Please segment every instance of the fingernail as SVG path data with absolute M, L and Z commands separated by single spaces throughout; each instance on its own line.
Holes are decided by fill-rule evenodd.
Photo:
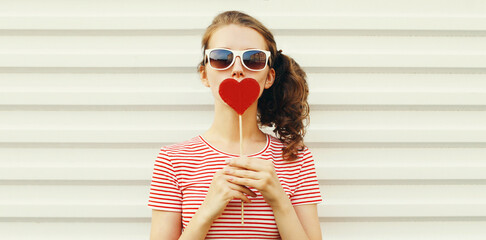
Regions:
M 229 164 L 231 160 L 230 159 L 226 159 L 225 162 L 227 164 Z

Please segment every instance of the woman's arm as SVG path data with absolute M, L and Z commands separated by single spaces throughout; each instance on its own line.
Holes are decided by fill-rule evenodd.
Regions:
M 207 194 L 202 204 L 190 221 L 179 239 L 182 240 L 192 240 L 205 239 L 208 232 L 214 220 L 216 220 L 222 213 L 229 202 L 233 199 L 240 199 L 245 202 L 250 203 L 251 201 L 242 193 L 245 193 L 250 196 L 256 197 L 256 194 L 247 188 L 228 182 L 228 177 L 224 175 L 222 170 L 218 170 L 214 175 Z
M 184 231 L 179 240 L 185 240 L 185 239 L 189 240 L 205 239 L 209 229 L 213 223 L 214 222 L 207 217 L 203 215 L 205 214 L 200 210 L 204 209 L 202 207 L 196 212 L 187 226 L 184 230 Z
M 294 206 L 295 211 L 308 237 L 313 240 L 315 239 L 320 240 L 322 240 L 322 234 L 318 213 L 317 208 L 317 204 L 303 204 L 305 205 L 300 205 Z
M 150 236 L 150 240 L 177 240 L 181 234 L 181 227 L 182 229 L 181 220 L 181 212 L 173 212 L 156 210 L 152 210 L 152 215 Z
M 301 239 L 318 240 L 322 239 L 319 220 L 318 220 L 316 204 L 300 205 L 294 207 L 291 203 L 287 196 L 281 198 L 281 201 L 272 205 L 275 219 L 280 235 L 283 240 L 296 240 Z
M 205 239 L 208 232 L 214 220 L 208 215 L 207 216 L 205 209 L 207 208 L 202 205 L 201 206 L 196 212 L 193 216 L 185 229 L 183 233 L 180 237 L 179 240 L 201 240 Z
M 181 213 L 177 212 L 162 211 L 156 210 L 152 210 L 152 220 L 151 225 L 150 240 L 176 240 L 191 239 L 189 240 L 205 239 L 207 233 L 212 224 L 213 220 L 207 215 L 204 207 L 201 207 L 192 218 L 182 235 L 181 232 L 182 230 Z
M 239 185 L 253 187 L 259 190 L 262 194 L 265 200 L 272 208 L 277 226 L 281 237 L 286 240 L 319 240 L 322 238 L 320 232 L 320 226 L 317 214 L 317 208 L 310 204 L 306 207 L 296 206 L 297 212 L 283 189 L 273 166 L 273 162 L 254 158 L 234 158 L 228 161 L 229 166 L 224 169 L 225 173 L 230 176 L 229 181 Z

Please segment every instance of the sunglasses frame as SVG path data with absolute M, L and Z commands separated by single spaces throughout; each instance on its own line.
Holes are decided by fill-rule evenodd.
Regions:
M 240 50 L 235 50 L 223 48 L 213 48 L 211 49 L 206 49 L 205 52 L 205 58 L 207 58 L 208 64 L 210 67 L 216 70 L 226 70 L 230 68 L 235 62 L 237 57 L 239 56 L 242 64 L 246 69 L 253 71 L 260 71 L 264 70 L 267 66 L 268 65 L 268 61 L 271 55 L 271 52 L 266 50 L 258 49 L 252 49 Z M 228 67 L 224 68 L 216 68 L 211 65 L 210 60 L 209 53 L 214 50 L 225 50 L 229 51 L 233 54 L 233 58 L 231 63 Z M 246 65 L 243 60 L 243 54 L 248 51 L 253 51 L 256 50 L 264 52 L 266 56 L 265 65 L 262 69 L 252 69 L 247 66 Z

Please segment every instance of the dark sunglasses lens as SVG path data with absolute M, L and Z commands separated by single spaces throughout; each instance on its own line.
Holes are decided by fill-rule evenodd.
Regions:
M 233 55 L 231 51 L 220 49 L 216 50 L 211 51 L 209 55 L 210 61 L 211 66 L 215 68 L 222 69 L 227 67 L 232 63 L 233 59 Z
M 266 65 L 266 55 L 264 52 L 257 50 L 252 50 L 245 52 L 243 55 L 243 60 L 245 65 L 249 68 L 255 70 L 259 70 L 263 69 Z

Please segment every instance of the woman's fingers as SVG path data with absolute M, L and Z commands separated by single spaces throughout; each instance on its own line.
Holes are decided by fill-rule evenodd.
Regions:
M 244 193 L 245 193 L 250 196 L 255 197 L 258 195 L 246 187 L 241 185 L 233 184 L 235 183 L 228 182 L 231 189 Z
M 233 193 L 233 197 L 239 199 L 240 199 L 245 202 L 250 203 L 252 202 L 248 199 L 249 198 L 242 193 L 242 192 L 234 190 Z
M 251 170 L 248 170 L 237 167 L 230 167 L 228 166 L 223 169 L 224 170 L 224 174 L 229 175 L 231 175 L 243 178 L 255 179 L 256 180 L 260 178 L 259 173 Z
M 272 161 L 269 161 L 257 158 L 243 157 L 238 157 L 236 158 L 228 159 L 226 160 L 226 164 L 233 167 L 237 167 L 239 168 L 246 169 L 254 171 L 262 171 L 267 170 L 268 167 L 273 165 Z

